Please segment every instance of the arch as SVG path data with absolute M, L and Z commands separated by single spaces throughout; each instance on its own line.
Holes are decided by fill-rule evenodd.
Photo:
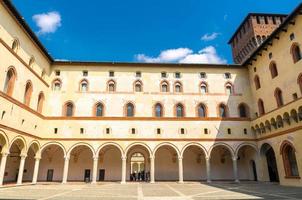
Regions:
M 256 90 L 260 89 L 261 88 L 260 79 L 258 75 L 255 75 L 254 78 L 254 82 Z
M 243 118 L 250 117 L 249 110 L 249 108 L 247 104 L 245 103 L 240 103 L 238 106 L 238 112 L 240 117 L 245 117 Z
M 175 103 L 174 109 L 174 113 L 175 117 L 185 117 L 185 108 L 183 104 L 181 103 L 177 103 L 176 105 Z
M 156 117 L 163 117 L 164 115 L 164 107 L 161 102 L 156 102 L 153 107 L 153 116 Z
M 61 144 L 61 143 L 53 141 L 49 142 L 41 146 L 40 150 L 41 156 L 42 154 L 47 147 L 52 146 L 50 145 L 59 146 L 62 150 L 65 158 L 67 156 L 67 152 L 64 146 L 64 145 Z
M 238 145 L 235 151 L 235 154 L 233 155 L 238 156 L 238 151 L 239 153 L 240 149 L 246 146 L 248 146 L 252 148 L 256 151 L 257 154 L 259 151 L 256 145 L 251 143 L 249 143 L 243 142 L 245 143 L 240 143 L 242 144 Z
M 9 143 L 9 139 L 5 132 L 2 130 L 0 130 L 0 137 L 1 135 L 2 136 L 4 140 L 4 144 L 2 144 L 3 146 L 2 147 L 2 151 L 1 149 L 0 154 L 4 152 L 8 152 L 9 150 L 9 145 L 10 147 Z M 1 143 L 1 140 L 0 141 Z M 1 139 L 1 137 L 0 138 Z
M 285 123 L 286 121 L 287 125 L 289 125 L 291 124 L 291 121 L 290 114 L 287 112 L 286 111 L 283 115 L 283 119 Z
M 163 142 L 165 143 L 161 143 L 156 146 L 153 151 L 153 155 L 154 157 L 158 149 L 164 146 L 169 146 L 173 148 L 176 152 L 179 158 L 181 154 L 180 153 L 179 149 L 173 144 L 168 142 Z
M 209 92 L 209 88 L 207 82 L 203 81 L 199 84 L 200 92 L 202 94 L 207 94 Z
M 299 86 L 301 94 L 302 94 L 302 73 L 300 73 L 297 79 L 297 83 Z
M 259 114 L 260 116 L 265 114 L 265 112 L 264 103 L 262 99 L 258 99 L 258 108 Z
M 193 143 L 186 144 L 182 149 L 180 152 L 180 157 L 183 157 L 185 150 L 190 147 L 193 146 L 199 147 L 203 152 L 206 157 L 208 156 L 208 153 L 206 148 L 201 144 L 195 142 L 191 142 Z
M 225 143 L 221 142 L 217 143 L 215 143 L 209 148 L 208 153 L 209 159 L 212 155 L 211 154 L 214 148 L 219 146 L 223 146 L 227 148 L 231 154 L 232 157 L 236 156 L 235 155 L 233 148 L 229 145 Z
M 203 103 L 199 103 L 196 108 L 196 116 L 199 117 L 207 117 L 208 115 L 208 111 L 207 106 Z
M 115 82 L 112 78 L 111 80 L 107 81 L 107 92 L 115 92 L 116 90 L 116 80 Z
M 30 142 L 28 146 L 27 152 L 27 154 L 32 146 L 33 146 L 33 150 L 36 155 L 40 152 L 41 147 L 39 142 L 36 140 L 34 140 Z
M 17 53 L 17 51 L 18 51 L 20 47 L 20 43 L 18 38 L 14 38 L 12 44 L 12 46 L 11 47 L 14 52 Z
M 292 109 L 290 113 L 291 118 L 292 118 L 297 124 L 299 119 L 298 118 L 298 114 L 296 110 L 294 109 Z
M 79 91 L 81 92 L 85 92 L 89 91 L 89 81 L 86 79 L 82 79 L 81 81 L 80 79 L 79 86 Z
M 160 92 L 169 92 L 170 91 L 170 87 L 168 82 L 165 80 L 164 80 L 160 82 Z
M 15 67 L 11 66 L 7 69 L 6 77 L 4 85 L 4 90 L 3 88 L 4 94 L 5 92 L 8 96 L 12 96 L 13 94 L 15 82 L 17 78 L 17 75 Z
M 71 101 L 67 101 L 66 103 L 65 101 L 62 111 L 63 116 L 70 117 L 74 116 L 75 111 L 75 107 L 73 102 Z
M 271 77 L 274 78 L 278 76 L 278 71 L 277 66 L 275 61 L 272 61 L 269 66 L 270 74 L 271 72 Z
M 176 81 L 174 84 L 174 91 L 175 93 L 179 93 L 183 92 L 183 86 L 181 82 L 180 81 Z
M 234 87 L 233 83 L 232 83 L 228 81 L 228 82 L 225 83 L 225 93 L 229 95 L 230 95 L 235 93 L 234 88 Z
M 31 68 L 32 68 L 34 63 L 35 63 L 35 59 L 34 56 L 31 56 L 29 60 L 28 66 Z
M 31 81 L 29 80 L 28 80 L 25 87 L 24 98 L 23 103 L 28 106 L 30 105 L 31 98 L 33 90 L 33 86 Z
M 283 97 L 282 92 L 280 88 L 276 88 L 274 92 L 275 100 L 276 98 L 277 107 L 280 107 L 284 105 Z
M 285 147 L 288 145 L 292 147 L 295 152 L 296 152 L 296 150 L 292 142 L 288 141 L 289 140 L 284 140 L 281 144 L 280 146 L 279 153 L 282 155 L 283 152 Z
M 44 93 L 42 91 L 39 93 L 37 107 L 37 112 L 42 113 L 43 109 L 43 107 L 45 99 Z
M 301 53 L 300 46 L 299 44 L 295 42 L 295 43 L 292 44 L 290 50 L 291 55 L 292 53 L 292 58 L 294 63 L 299 62 L 297 61 L 301 60 Z
M 70 147 L 68 151 L 67 152 L 67 157 L 69 157 L 71 152 L 73 152 L 71 151 L 77 147 L 81 146 L 85 146 L 89 148 L 90 149 L 93 156 L 94 158 L 95 154 L 95 151 L 93 147 L 89 144 L 84 142 L 81 142 L 77 143 Z
M 154 155 L 152 153 L 152 151 L 148 145 L 144 143 L 138 142 L 134 142 L 127 146 L 124 152 L 124 156 L 126 156 L 129 152 L 130 149 L 135 146 L 141 146 L 145 148 L 145 150 L 146 148 L 149 154 L 149 156 L 150 156 Z
M 62 86 L 62 82 L 61 79 L 57 78 L 53 80 L 52 83 L 52 90 L 55 91 L 60 91 Z
M 217 115 L 222 118 L 229 117 L 229 113 L 227 105 L 224 103 L 220 103 L 219 105 L 218 103 L 217 110 Z
M 19 150 L 21 150 L 21 154 L 26 154 L 27 150 L 27 144 L 25 138 L 22 136 L 19 135 L 15 137 L 10 144 L 9 148 L 9 152 L 11 148 L 14 143 L 19 140 L 20 141 L 22 142 L 23 148 Z
M 130 102 L 129 102 L 125 104 L 124 109 L 124 116 L 129 117 L 134 117 L 135 115 L 135 111 L 136 111 L 134 103 Z
M 283 128 L 284 126 L 283 120 L 281 116 L 279 114 L 276 119 L 277 127 L 279 128 Z
M 291 177 L 299 177 L 299 171 L 297 163 L 296 154 L 296 150 L 293 144 L 287 140 L 284 140 L 280 146 L 280 153 L 282 156 L 284 168 L 285 173 L 286 177 L 285 175 L 286 178 Z
M 269 130 L 270 132 L 271 130 L 271 125 L 269 121 L 267 119 L 265 122 L 265 128 Z
M 124 152 L 122 148 L 119 144 L 112 142 L 108 142 L 106 143 L 105 143 L 98 147 L 98 148 L 95 155 L 99 155 L 100 151 L 104 148 L 108 146 L 114 146 L 118 149 L 119 149 L 120 152 L 123 157 L 124 153 Z
M 103 104 L 100 100 L 99 102 L 96 102 L 93 107 L 93 112 L 92 110 L 93 116 L 95 116 L 100 117 L 105 115 L 105 109 L 104 102 Z
M 143 84 L 141 80 L 136 80 L 133 84 L 133 91 L 136 92 L 143 92 Z

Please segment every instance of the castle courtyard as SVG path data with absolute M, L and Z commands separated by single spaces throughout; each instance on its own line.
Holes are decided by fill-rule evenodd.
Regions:
M 6 187 L 0 188 L 0 199 L 13 199 L 58 200 L 62 199 L 67 200 L 71 199 L 76 200 L 84 199 L 87 200 L 97 200 L 95 199 L 110 200 L 114 199 L 119 200 L 158 200 L 192 200 L 215 199 L 272 199 L 276 200 L 287 199 L 302 199 L 302 190 L 298 187 L 292 187 L 282 186 L 272 183 L 246 182 L 242 182 L 238 184 L 231 182 L 214 182 L 210 184 L 195 182 L 180 184 L 173 182 L 161 182 L 153 184 L 145 183 L 133 183 L 123 184 L 111 182 L 105 182 L 107 183 L 95 184 L 73 183 L 64 184 L 58 183 L 46 184 L 40 183 L 37 185 L 26 185 L 18 187 Z

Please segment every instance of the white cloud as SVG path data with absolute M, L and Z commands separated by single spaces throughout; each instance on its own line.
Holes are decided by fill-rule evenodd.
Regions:
M 136 60 L 140 62 L 153 63 L 165 63 L 169 62 L 180 63 L 193 63 L 214 64 L 223 64 L 227 62 L 226 60 L 220 57 L 217 53 L 216 49 L 212 46 L 208 46 L 195 53 L 191 49 L 187 48 L 170 49 L 162 51 L 158 57 L 151 57 L 144 54 L 139 54 L 135 56 Z
M 219 33 L 214 32 L 210 34 L 208 33 L 202 36 L 201 39 L 203 41 L 211 41 L 216 39 L 216 38 L 221 34 Z
M 59 12 L 53 11 L 54 12 L 43 13 L 34 15 L 32 18 L 36 24 L 39 28 L 38 34 L 54 33 L 61 25 L 61 17 Z

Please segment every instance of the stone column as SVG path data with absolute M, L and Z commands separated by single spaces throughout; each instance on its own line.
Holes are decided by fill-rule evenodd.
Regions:
M 35 157 L 35 162 L 33 175 L 32 184 L 36 184 L 37 182 L 39 167 L 40 159 L 42 158 L 38 157 Z
M 96 184 L 97 180 L 97 175 L 98 167 L 98 163 L 99 157 L 97 156 L 96 155 L 93 159 L 93 169 L 92 180 L 92 184 Z
M 63 184 L 67 183 L 68 173 L 69 167 L 69 163 L 70 157 L 66 156 L 65 159 L 63 173 L 63 178 L 62 182 Z
M 0 170 L 0 186 L 3 185 L 5 170 L 7 158 L 9 154 L 10 153 L 2 153 L 1 161 Z
M 125 184 L 126 182 L 126 167 L 127 157 L 126 156 L 122 156 L 121 160 L 122 158 L 122 177 L 121 184 Z
M 18 174 L 17 185 L 21 185 L 22 183 L 23 175 L 24 167 L 26 156 L 27 155 L 20 155 L 20 161 L 19 170 Z
M 237 158 L 239 157 L 235 156 L 232 158 L 233 162 L 233 169 L 234 179 L 236 183 L 239 183 L 238 174 L 238 173 Z
M 183 158 L 181 157 L 178 158 L 179 173 L 179 183 L 183 183 Z
M 207 183 L 211 183 L 211 174 L 210 161 L 210 157 L 206 157 L 206 169 L 207 179 Z
M 155 183 L 155 156 L 150 156 L 150 183 Z

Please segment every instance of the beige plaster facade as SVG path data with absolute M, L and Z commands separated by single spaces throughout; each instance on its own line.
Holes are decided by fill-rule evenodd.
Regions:
M 120 181 L 124 183 L 130 180 L 132 154 L 141 153 L 144 158 L 144 171 L 150 175 L 146 181 L 196 181 L 235 180 L 279 181 L 283 185 L 301 186 L 302 182 L 299 175 L 302 171 L 301 148 L 301 120 L 302 116 L 301 99 L 301 82 L 297 82 L 301 69 L 301 61 L 293 62 L 291 48 L 292 44 L 301 45 L 301 15 L 293 13 L 287 27 L 281 26 L 282 30 L 269 44 L 265 43 L 257 49 L 258 53 L 252 57 L 243 65 L 173 64 L 66 62 L 54 61 L 48 54 L 14 9 L 9 1 L 1 1 L 0 6 L 0 151 L 0 184 L 12 182 L 20 185 L 24 182 L 57 181 L 64 183 L 71 181 Z M 269 67 L 273 59 L 277 64 L 279 75 L 272 80 Z M 277 107 L 274 92 L 277 87 L 282 90 L 283 104 Z M 264 101 L 265 113 L 259 114 L 257 101 L 260 97 Z M 261 88 L 256 90 L 254 83 L 254 75 L 260 76 Z M 279 114 L 283 125 L 275 126 L 273 122 L 280 119 Z M 293 32 L 295 36 L 294 42 L 288 39 Z M 98 102 L 102 104 L 101 111 L 97 109 Z M 156 110 L 157 103 L 161 105 L 160 110 Z M 295 92 L 298 98 L 292 99 Z M 269 52 L 273 55 L 270 60 Z

